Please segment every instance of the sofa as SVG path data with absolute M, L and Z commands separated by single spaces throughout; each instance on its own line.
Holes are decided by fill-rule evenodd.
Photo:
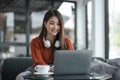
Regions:
M 18 74 L 26 69 L 33 64 L 32 58 L 30 57 L 16 57 L 14 58 L 8 58 L 4 59 L 4 60 L 0 68 L 0 80 L 15 80 L 15 79 Z M 110 75 L 114 74 L 116 77 L 117 75 L 117 79 L 113 78 L 115 77 L 113 76 L 114 77 L 108 80 L 120 80 L 119 75 L 120 77 L 119 73 L 120 75 L 120 70 L 118 73 L 118 69 L 116 73 L 116 68 L 113 68 L 115 67 L 109 64 L 103 59 L 98 57 L 99 58 L 94 57 L 96 58 L 93 58 L 91 65 L 91 70 L 90 68 L 91 72 L 95 72 L 101 74 L 112 74 Z M 118 61 L 118 59 L 115 61 L 120 62 L 120 58 Z M 108 61 L 110 62 L 114 61 L 112 60 L 113 61 Z
M 32 59 L 31 57 L 17 57 L 15 58 L 8 58 L 4 59 L 4 60 L 1 66 L 0 72 L 1 74 L 0 75 L 1 79 L 0 80 L 15 80 L 15 79 L 18 74 L 26 69 L 33 64 Z

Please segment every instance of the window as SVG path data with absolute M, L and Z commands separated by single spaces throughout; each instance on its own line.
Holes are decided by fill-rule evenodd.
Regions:
M 109 0 L 109 45 L 110 43 L 109 52 L 109 58 L 116 58 L 120 57 L 120 8 L 119 10 L 120 4 L 119 5 L 120 1 L 118 0 Z

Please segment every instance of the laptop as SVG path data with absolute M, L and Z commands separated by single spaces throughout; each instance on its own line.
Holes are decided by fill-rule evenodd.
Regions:
M 90 67 L 93 55 L 93 51 L 91 50 L 72 50 L 74 51 L 68 50 L 57 50 L 55 51 L 54 60 L 54 74 L 60 75 L 63 74 L 73 74 L 86 75 L 90 74 Z

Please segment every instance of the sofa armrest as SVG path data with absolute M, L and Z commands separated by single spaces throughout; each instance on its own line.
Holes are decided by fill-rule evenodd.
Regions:
M 1 73 L 0 71 L 0 80 L 2 80 Z
M 2 80 L 1 71 L 2 62 L 0 65 L 0 80 Z
M 14 58 L 6 58 L 3 62 L 1 69 L 2 69 L 1 72 L 1 74 L 2 80 L 15 80 L 15 77 L 21 72 L 22 72 L 30 66 L 34 65 L 33 64 L 32 59 L 31 57 L 16 57 Z

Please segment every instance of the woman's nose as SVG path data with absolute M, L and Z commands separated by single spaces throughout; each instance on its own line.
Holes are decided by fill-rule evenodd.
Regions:
M 57 23 L 56 25 L 55 23 L 54 28 L 57 29 L 58 27 Z

